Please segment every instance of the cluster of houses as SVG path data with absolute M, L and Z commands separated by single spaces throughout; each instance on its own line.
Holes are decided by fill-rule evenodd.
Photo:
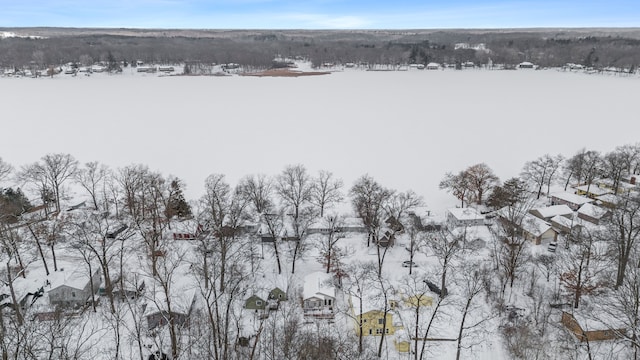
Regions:
M 497 221 L 512 222 L 515 217 L 519 223 L 515 224 L 524 238 L 530 241 L 535 245 L 548 245 L 549 252 L 555 252 L 559 236 L 563 236 L 567 241 L 580 241 L 580 235 L 590 231 L 601 230 L 607 218 L 611 216 L 613 208 L 630 194 L 639 192 L 635 177 L 629 177 L 615 184 L 609 179 L 596 179 L 592 183 L 574 186 L 571 191 L 564 191 L 552 193 L 548 196 L 549 201 L 548 205 L 534 208 L 523 214 L 513 214 L 511 208 L 502 208 L 493 213 Z M 624 336 L 625 329 L 616 326 L 612 319 L 608 325 L 600 321 L 593 321 L 594 317 L 583 314 L 581 309 L 574 309 L 571 313 L 563 312 L 561 322 L 579 341 L 591 341 L 615 339 Z M 491 224 L 491 220 L 474 208 L 456 208 L 447 210 L 446 223 L 448 228 L 453 229 L 464 227 L 480 227 Z
M 605 179 L 595 181 L 589 185 L 576 186 L 570 191 L 549 194 L 549 205 L 531 209 L 521 217 L 520 229 L 523 237 L 536 245 L 557 243 L 559 234 L 568 238 L 582 228 L 599 227 L 611 212 L 611 208 L 627 193 L 638 190 L 634 179 L 615 185 Z M 0 308 L 19 306 L 23 308 L 36 306 L 36 319 L 43 321 L 50 320 L 60 315 L 60 309 L 78 311 L 89 306 L 92 299 L 105 293 L 104 284 L 99 267 L 89 269 L 84 263 L 58 260 L 58 270 L 46 274 L 41 265 L 34 264 L 12 283 L 12 290 L 5 283 L 0 290 Z M 144 293 L 143 311 L 150 331 L 165 324 L 169 317 L 178 324 L 187 324 L 196 304 L 196 286 L 188 275 L 190 271 L 186 265 L 179 269 L 171 288 L 172 317 L 168 316 L 166 309 L 166 295 L 153 277 L 130 273 L 112 275 L 115 292 L 122 297 L 139 297 Z M 253 312 L 260 320 L 268 317 L 270 312 L 279 310 L 282 301 L 293 301 L 299 303 L 305 318 L 311 320 L 332 320 L 336 316 L 338 296 L 335 275 L 322 272 L 313 272 L 304 277 L 301 292 L 295 296 L 286 288 L 275 287 L 250 294 L 244 301 L 244 310 Z M 402 311 L 420 306 L 431 306 L 432 297 L 412 298 L 397 294 L 388 304 L 390 310 L 386 313 L 369 301 L 363 301 L 367 306 L 357 313 L 350 298 L 349 303 L 357 333 L 366 336 L 394 335 L 394 342 L 398 351 L 409 351 L 409 339 L 397 320 Z M 444 224 L 432 222 L 428 209 L 415 209 L 404 219 L 420 230 L 439 230 L 443 225 L 451 230 L 470 227 L 487 228 L 493 221 L 476 209 L 468 207 L 448 209 Z M 262 243 L 297 240 L 290 221 L 285 217 L 277 233 L 270 231 L 260 219 L 243 227 L 241 231 L 253 234 Z M 366 229 L 361 219 L 352 217 L 333 222 L 321 219 L 311 224 L 307 229 L 308 234 L 353 233 L 367 233 Z M 387 218 L 376 245 L 383 247 L 393 246 L 397 235 L 405 229 L 397 219 Z M 191 241 L 213 234 L 191 225 L 184 228 L 176 227 L 168 238 L 177 241 Z M 580 339 L 588 334 L 580 328 L 577 313 L 563 315 L 562 323 Z M 104 236 L 115 239 L 128 228 L 120 223 Z M 500 209 L 494 213 L 500 222 L 510 220 L 508 209 Z M 592 338 L 599 339 L 618 336 L 620 331 L 603 331 Z M 126 282 L 120 276 L 127 276 Z

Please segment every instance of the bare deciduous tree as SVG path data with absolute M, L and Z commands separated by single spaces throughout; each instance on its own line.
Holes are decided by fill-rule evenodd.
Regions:
M 85 166 L 76 170 L 75 179 L 90 195 L 95 209 L 99 210 L 98 198 L 101 190 L 104 191 L 104 183 L 106 178 L 110 176 L 110 170 L 106 165 L 95 162 L 90 162 L 83 165 Z
M 351 202 L 356 213 L 362 220 L 368 232 L 367 241 L 367 246 L 369 246 L 372 239 L 376 245 L 378 242 L 378 236 L 384 220 L 382 216 L 386 215 L 383 208 L 394 192 L 383 187 L 367 174 L 356 180 L 350 191 Z
M 343 200 L 343 196 L 341 192 L 343 185 L 343 181 L 340 179 L 335 179 L 332 173 L 322 169 L 318 174 L 313 183 L 311 195 L 311 202 L 319 208 L 319 216 L 324 218 L 324 212 L 329 205 L 339 203 Z

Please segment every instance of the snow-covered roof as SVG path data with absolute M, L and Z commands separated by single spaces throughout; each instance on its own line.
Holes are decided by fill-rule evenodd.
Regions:
M 532 209 L 531 212 L 537 212 L 541 217 L 546 218 L 551 218 L 557 215 L 569 215 L 573 214 L 573 210 L 563 203 L 562 205 L 554 205 L 546 207 Z
M 421 218 L 426 218 L 431 216 L 432 214 L 430 208 L 429 208 L 425 206 L 420 206 L 422 207 L 417 207 L 413 208 L 407 213 L 412 214 Z
M 485 217 L 481 214 L 474 208 L 466 207 L 468 208 L 451 208 L 447 210 L 450 214 L 458 220 L 464 221 L 464 220 L 468 221 L 475 220 L 483 220 Z
M 583 191 L 583 192 L 593 194 L 593 196 L 598 196 L 607 194 L 611 193 L 611 190 L 605 189 L 593 184 L 589 185 L 583 185 L 575 187 L 574 187 L 576 190 Z
M 176 268 L 169 285 L 172 311 L 176 313 L 188 314 L 191 306 L 194 300 L 197 289 L 194 279 L 190 272 L 189 265 Z M 144 280 L 147 285 L 145 291 L 145 298 L 148 300 L 144 315 L 146 316 L 160 311 L 161 310 L 166 311 L 167 307 L 167 303 L 163 288 L 153 277 L 148 277 Z
M 364 226 L 364 225 L 361 218 L 357 217 L 345 217 L 343 221 L 343 226 L 346 227 L 360 227 Z
M 89 276 L 87 268 L 84 265 L 75 263 L 62 263 L 58 262 L 58 271 L 51 272 L 49 276 L 47 277 L 51 285 L 50 291 L 55 289 L 61 286 L 65 286 L 81 290 L 86 286 L 89 281 Z M 94 273 L 99 270 L 95 267 L 92 269 Z
M 589 203 L 583 205 L 578 209 L 578 213 L 581 214 L 588 216 L 592 218 L 599 219 L 606 215 L 607 214 L 607 210 Z
M 551 225 L 548 223 L 530 214 L 526 214 L 523 218 L 521 226 L 527 232 L 537 237 L 541 235 L 550 229 L 551 229 Z
M 565 192 L 555 192 L 557 193 L 552 193 L 551 196 L 561 200 L 563 200 L 573 204 L 581 205 L 586 203 L 593 202 L 594 200 L 587 197 L 582 196 L 574 194 L 575 193 Z
M 307 299 L 313 297 L 329 297 L 336 298 L 336 290 L 332 283 L 332 275 L 322 272 L 314 272 L 304 277 L 303 299 Z
M 583 222 L 582 219 L 576 218 L 572 219 L 559 215 L 557 215 L 551 218 L 552 222 L 560 225 L 570 229 L 577 226 L 583 226 Z
M 596 197 L 597 200 L 605 203 L 612 204 L 616 204 L 620 199 L 621 198 L 616 195 L 612 194 L 604 194 L 606 195 L 601 195 Z

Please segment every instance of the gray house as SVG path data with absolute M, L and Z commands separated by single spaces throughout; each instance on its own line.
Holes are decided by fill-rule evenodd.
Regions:
M 66 307 L 77 307 L 85 305 L 91 299 L 91 295 L 97 292 L 101 283 L 100 268 L 95 269 L 91 277 L 89 277 L 88 271 L 83 267 L 67 268 L 69 267 L 61 268 L 59 271 L 49 276 L 50 287 L 47 292 L 49 297 L 50 304 L 55 306 Z

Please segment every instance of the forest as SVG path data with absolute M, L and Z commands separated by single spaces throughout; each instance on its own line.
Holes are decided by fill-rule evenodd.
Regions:
M 274 58 L 304 58 L 319 66 L 325 63 L 342 64 L 348 63 L 390 65 L 434 62 L 452 64 L 472 62 L 477 66 L 492 64 L 515 65 L 526 60 L 542 67 L 559 67 L 570 63 L 596 69 L 611 67 L 633 70 L 640 61 L 640 32 L 636 29 L 561 29 L 433 30 L 354 30 L 350 31 L 302 30 L 256 30 L 84 29 L 62 28 L 20 28 L 16 29 L 0 29 L 15 33 L 20 36 L 0 38 L 0 68 L 45 68 L 74 62 L 88 66 L 98 62 L 107 63 L 111 57 L 119 62 L 134 63 L 138 60 L 148 63 L 209 65 L 234 63 L 253 68 L 268 68 L 274 66 Z

